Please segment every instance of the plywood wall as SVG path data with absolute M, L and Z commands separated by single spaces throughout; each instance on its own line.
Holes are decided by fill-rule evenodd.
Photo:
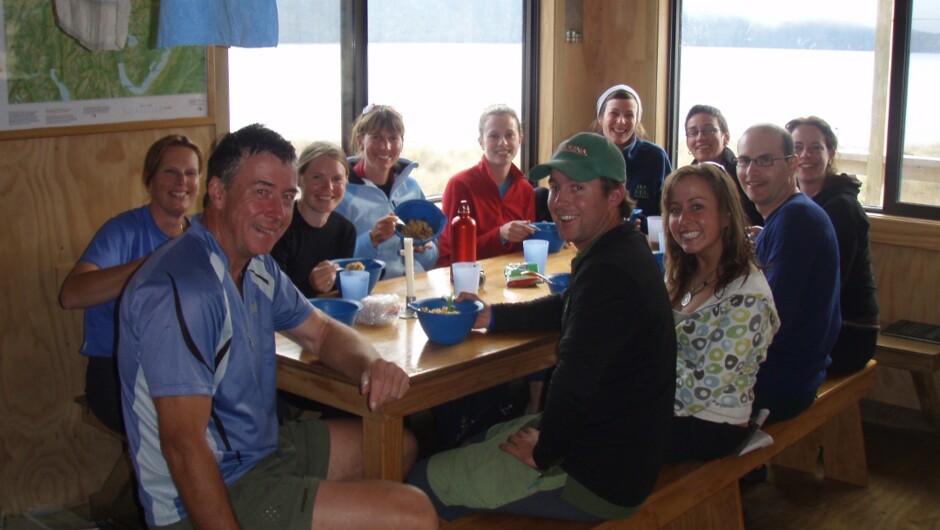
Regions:
M 578 43 L 565 43 L 565 0 L 555 0 L 551 4 L 543 3 L 541 36 L 540 123 L 539 155 L 541 159 L 547 159 L 559 143 L 577 132 L 588 130 L 595 117 L 595 103 L 600 94 L 612 85 L 623 83 L 632 86 L 639 94 L 643 104 L 642 120 L 649 139 L 662 144 L 664 127 L 662 111 L 664 105 L 656 97 L 668 79 L 664 59 L 668 54 L 663 46 L 666 24 L 658 19 L 663 2 L 654 1 L 616 2 L 608 0 L 583 0 L 583 41 Z
M 940 290 L 940 223 L 924 221 L 903 220 L 872 215 L 872 249 L 881 321 L 884 325 L 903 319 L 940 324 L 940 305 L 937 301 Z M 869 398 L 911 408 L 919 408 L 919 403 L 909 372 L 880 366 L 876 371 L 876 381 Z M 940 384 L 940 376 L 935 376 L 935 382 Z
M 78 351 L 82 338 L 81 311 L 64 311 L 57 306 L 58 286 L 99 226 L 113 215 L 148 202 L 140 177 L 144 153 L 155 140 L 169 133 L 183 133 L 207 151 L 214 136 L 214 127 L 179 128 L 0 141 L 0 208 L 5 226 L 0 247 L 0 285 L 3 301 L 0 312 L 0 513 L 15 514 L 29 508 L 78 504 L 101 486 L 120 450 L 119 443 L 79 422 L 78 408 L 71 400 L 83 392 L 85 361 Z
M 62 311 L 55 302 L 60 281 L 100 225 L 114 214 L 147 202 L 138 176 L 144 153 L 153 140 L 171 132 L 186 134 L 207 150 L 217 131 L 227 128 L 224 51 L 216 62 L 217 90 L 216 126 L 163 129 L 0 141 L 0 211 L 5 226 L 0 247 L 0 341 L 0 513 L 15 514 L 30 508 L 78 504 L 101 485 L 120 449 L 112 439 L 81 423 L 72 398 L 83 392 L 84 360 L 77 352 L 81 339 L 81 311 Z M 610 0 L 584 0 L 584 41 L 579 44 L 564 43 L 564 0 L 543 1 L 540 109 L 540 157 L 547 158 L 557 144 L 575 132 L 585 130 L 594 116 L 594 101 L 610 84 L 627 83 L 635 88 L 643 98 L 644 122 L 650 137 L 662 144 L 665 100 L 661 97 L 666 81 L 664 0 L 617 2 Z M 939 224 L 919 223 L 912 231 L 908 222 L 873 225 L 875 263 L 883 320 L 910 318 L 940 323 L 937 301 L 940 251 L 928 243 L 938 238 Z M 910 388 L 901 376 L 887 390 L 892 399 Z

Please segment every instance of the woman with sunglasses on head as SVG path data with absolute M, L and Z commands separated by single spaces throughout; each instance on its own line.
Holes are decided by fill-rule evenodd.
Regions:
M 89 407 L 99 420 L 114 431 L 124 434 L 119 382 L 115 354 L 118 299 L 127 281 L 140 265 L 158 247 L 184 232 L 191 223 L 187 215 L 198 193 L 202 163 L 202 153 L 199 147 L 184 136 L 170 135 L 157 140 L 149 149 L 145 157 L 142 174 L 143 183 L 150 197 L 149 204 L 121 213 L 107 221 L 96 233 L 61 286 L 58 303 L 65 309 L 84 309 L 84 339 L 79 352 L 88 357 L 85 394 Z
M 779 324 L 770 288 L 763 274 L 756 266 L 753 246 L 747 241 L 744 228 L 747 222 L 732 178 L 716 163 L 704 162 L 678 169 L 668 176 L 664 185 L 662 206 L 668 235 L 666 246 L 666 283 L 675 319 L 677 340 L 676 389 L 672 435 L 664 453 L 665 461 L 706 460 L 732 454 L 747 438 L 757 373 Z
M 593 125 L 594 131 L 604 135 L 622 151 L 626 164 L 627 181 L 626 186 L 631 197 L 636 203 L 636 208 L 643 211 L 641 230 L 647 232 L 645 216 L 660 216 L 660 200 L 663 181 L 672 170 L 671 164 L 664 150 L 659 146 L 643 138 L 645 131 L 641 122 L 642 114 L 642 105 L 640 97 L 634 89 L 627 85 L 620 84 L 611 87 L 604 91 L 596 102 L 596 118 Z
M 823 208 L 833 224 L 839 247 L 841 283 L 840 302 L 843 322 L 835 345 L 830 353 L 832 363 L 826 371 L 831 374 L 848 373 L 860 370 L 874 356 L 879 328 L 878 316 L 879 312 L 871 254 L 868 217 L 857 198 L 862 184 L 855 176 L 837 172 L 834 162 L 839 141 L 828 123 L 817 116 L 792 119 L 785 127 L 793 135 L 795 153 L 799 160 L 796 176 L 800 190 Z
M 693 162 L 713 162 L 721 165 L 734 181 L 750 226 L 763 226 L 764 220 L 757 210 L 753 202 L 747 197 L 736 177 L 736 161 L 735 154 L 728 146 L 730 139 L 730 133 L 727 120 L 718 108 L 709 105 L 699 104 L 692 106 L 687 115 L 685 122 L 686 141 L 689 152 L 694 158 Z
M 395 225 L 399 218 L 393 213 L 396 206 L 409 200 L 426 198 L 418 182 L 411 174 L 419 163 L 401 158 L 405 130 L 401 114 L 389 105 L 368 105 L 352 126 L 351 141 L 358 155 L 348 159 L 350 174 L 345 196 L 336 211 L 348 219 L 355 225 L 357 233 L 355 257 L 380 259 L 386 263 L 383 279 L 404 276 L 404 259 L 401 255 L 402 241 L 395 233 Z M 438 258 L 438 249 L 434 241 L 415 248 L 415 273 L 432 269 Z

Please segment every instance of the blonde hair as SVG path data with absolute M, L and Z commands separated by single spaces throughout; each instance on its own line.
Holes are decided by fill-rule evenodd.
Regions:
M 356 154 L 362 154 L 362 143 L 360 140 L 363 136 L 377 132 L 385 129 L 404 138 L 405 130 L 402 115 L 392 107 L 387 105 L 375 105 L 371 104 L 364 108 L 362 115 L 354 122 L 350 136 L 351 144 L 355 150 Z

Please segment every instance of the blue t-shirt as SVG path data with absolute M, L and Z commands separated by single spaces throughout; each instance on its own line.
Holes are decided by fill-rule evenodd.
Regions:
M 148 255 L 171 238 L 160 230 L 152 216 L 149 206 L 143 206 L 117 215 L 109 220 L 98 230 L 79 260 L 91 263 L 103 269 L 119 266 L 133 261 Z M 117 305 L 117 298 L 86 308 L 84 312 L 84 340 L 79 352 L 85 355 L 100 357 L 113 357 L 115 349 L 115 329 Z
M 124 416 L 130 450 L 140 486 L 139 496 L 150 525 L 168 525 L 187 516 L 160 447 L 154 397 L 195 395 L 212 397 L 211 419 L 206 429 L 206 437 L 226 484 L 230 484 L 278 447 L 278 426 L 275 411 L 276 371 L 275 331 L 297 327 L 312 313 L 312 307 L 268 254 L 251 258 L 244 272 L 241 293 L 229 273 L 229 261 L 213 235 L 201 223 L 196 223 L 183 235 L 157 250 L 129 281 L 121 302 L 118 359 Z
M 834 344 L 841 326 L 840 299 L 840 282 L 838 245 L 833 227 L 826 213 L 803 193 L 796 193 L 767 218 L 763 229 L 757 239 L 757 262 L 765 268 L 764 273 L 773 294 L 781 325 L 768 350 L 767 358 L 758 372 L 758 388 L 771 389 L 774 393 L 792 395 L 815 391 L 825 378 L 825 371 L 830 362 L 828 353 Z

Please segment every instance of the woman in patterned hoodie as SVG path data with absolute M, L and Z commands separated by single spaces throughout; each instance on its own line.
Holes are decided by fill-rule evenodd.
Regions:
M 760 363 L 766 358 L 767 348 L 780 325 L 769 285 L 755 263 L 753 248 L 744 232 L 747 222 L 734 181 L 719 164 L 702 163 L 677 169 L 667 177 L 663 189 L 662 210 L 668 233 L 666 248 L 666 283 L 676 322 L 677 346 L 676 377 L 677 381 L 671 442 L 666 451 L 665 461 L 706 460 L 731 454 L 746 440 L 754 396 L 753 389 Z

